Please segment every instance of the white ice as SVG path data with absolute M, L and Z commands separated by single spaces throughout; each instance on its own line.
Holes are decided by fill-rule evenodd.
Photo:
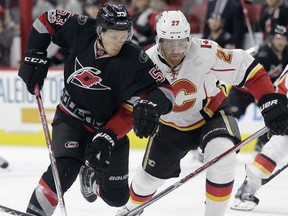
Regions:
M 48 149 L 45 147 L 30 147 L 8 146 L 0 145 L 0 155 L 9 161 L 9 167 L 6 169 L 0 169 L 0 205 L 10 207 L 24 212 L 30 196 L 40 177 L 50 163 Z M 205 200 L 205 172 L 194 177 L 178 188 L 152 204 L 145 209 L 143 216 L 204 216 Z M 238 216 L 242 215 L 255 216 L 288 216 L 288 169 L 261 188 L 257 195 L 260 200 L 259 204 L 253 211 L 249 212 L 237 211 L 228 209 L 226 216 Z M 114 216 L 118 208 L 110 207 L 99 198 L 93 204 L 85 201 L 80 192 L 78 178 L 76 181 L 64 196 L 65 204 L 68 216 Z M 192 155 L 188 154 L 182 161 L 182 172 L 180 177 L 168 180 L 164 186 L 159 189 L 160 191 L 175 183 L 185 176 L 191 173 L 203 164 L 192 159 Z M 245 175 L 244 168 L 244 163 L 251 163 L 253 157 L 253 153 L 239 153 L 238 158 L 239 162 L 236 171 L 236 178 L 232 196 L 234 196 L 237 189 L 243 181 Z M 141 159 L 143 154 L 143 150 L 132 150 L 130 156 L 130 181 L 136 170 L 137 166 L 141 163 Z M 60 208 L 58 207 L 54 215 L 61 216 Z M 6 213 L 0 212 L 0 215 L 7 215 Z M 284 165 L 284 162 L 278 166 Z

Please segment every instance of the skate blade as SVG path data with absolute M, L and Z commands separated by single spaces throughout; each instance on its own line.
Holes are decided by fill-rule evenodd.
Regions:
M 234 202 L 231 206 L 230 208 L 234 210 L 245 211 L 250 211 L 252 210 L 257 206 L 256 203 L 255 203 L 251 201 L 243 201 L 239 199 L 236 198 Z

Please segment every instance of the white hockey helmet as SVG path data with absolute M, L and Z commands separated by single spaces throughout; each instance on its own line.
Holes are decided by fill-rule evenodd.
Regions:
M 157 19 L 156 27 L 157 37 L 159 39 L 180 39 L 189 38 L 190 36 L 190 25 L 187 20 L 184 14 L 179 10 L 175 11 L 165 11 L 160 14 Z

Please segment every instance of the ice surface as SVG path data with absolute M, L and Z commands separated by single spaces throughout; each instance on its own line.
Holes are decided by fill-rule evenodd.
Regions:
M 0 169 L 0 205 L 2 205 L 24 211 L 29 200 L 31 193 L 37 184 L 40 177 L 50 163 L 48 151 L 47 147 L 30 147 L 8 146 L 0 145 L 0 155 L 9 161 L 9 167 L 6 169 Z M 142 216 L 204 216 L 205 200 L 205 172 L 194 177 L 183 185 L 157 201 L 146 208 Z M 253 211 L 249 212 L 236 211 L 228 209 L 226 216 L 241 216 L 245 215 L 252 216 L 288 216 L 288 169 L 261 188 L 257 195 L 260 200 L 259 204 Z M 110 207 L 100 199 L 93 203 L 88 203 L 82 196 L 80 192 L 79 181 L 77 180 L 64 196 L 68 216 L 114 216 L 118 208 Z M 191 153 L 182 160 L 182 172 L 180 178 L 175 178 L 167 181 L 165 185 L 158 190 L 161 191 L 195 170 L 203 164 L 193 160 Z M 253 153 L 239 153 L 238 158 L 239 162 L 236 171 L 235 185 L 232 196 L 233 196 L 240 185 L 243 181 L 245 173 L 244 168 L 244 163 L 251 163 L 253 157 Z M 141 159 L 143 154 L 143 150 L 132 150 L 130 156 L 130 180 L 134 174 L 138 165 L 141 163 Z M 60 208 L 58 207 L 54 215 L 61 216 Z M 0 215 L 7 215 L 6 213 L 0 212 Z

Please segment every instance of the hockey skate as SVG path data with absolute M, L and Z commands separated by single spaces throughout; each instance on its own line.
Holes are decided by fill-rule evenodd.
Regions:
M 96 190 L 97 185 L 96 184 L 95 173 L 94 169 L 87 165 L 80 167 L 79 177 L 80 181 L 81 192 L 84 198 L 89 202 L 93 202 L 97 199 Z
M 116 216 L 122 216 L 126 214 L 130 211 L 125 205 L 124 207 L 117 211 Z M 139 216 L 143 213 L 143 209 L 142 211 L 136 214 L 135 216 Z
M 240 187 L 236 193 L 234 202 L 231 206 L 231 209 L 236 210 L 246 211 L 250 211 L 254 209 L 259 203 L 259 199 L 256 197 L 255 196 L 255 192 L 253 192 L 253 189 L 248 184 L 247 180 L 245 178 L 245 180 Z

